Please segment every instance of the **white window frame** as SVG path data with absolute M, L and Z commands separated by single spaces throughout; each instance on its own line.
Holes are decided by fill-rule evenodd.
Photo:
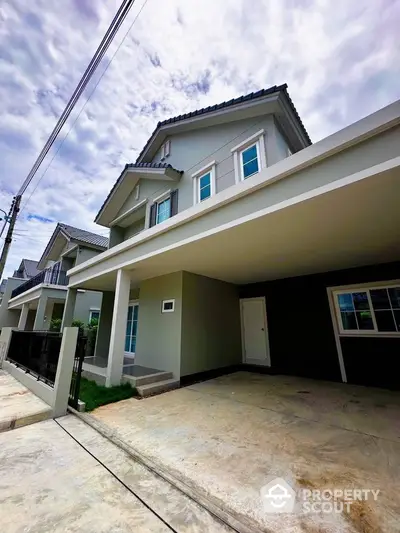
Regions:
M 91 322 L 92 318 L 92 313 L 94 312 L 99 313 L 99 316 L 98 321 L 100 318 L 100 311 L 102 311 L 98 308 L 90 308 L 89 315 L 89 323 Z
M 375 311 L 372 305 L 370 290 L 379 289 L 388 289 L 400 286 L 400 280 L 390 280 L 390 281 L 362 284 L 349 285 L 338 287 L 333 287 L 329 288 L 329 292 L 331 292 L 334 308 L 335 320 L 339 336 L 364 337 L 400 337 L 400 332 L 386 332 L 378 331 L 375 315 Z M 337 297 L 338 294 L 354 293 L 355 292 L 366 292 L 369 303 L 374 328 L 370 330 L 347 330 L 343 328 L 341 317 L 341 313 Z
M 161 311 L 161 313 L 171 313 L 175 311 L 175 299 L 168 299 L 166 300 L 162 300 Z M 165 309 L 165 305 L 171 303 L 172 303 L 172 308 L 170 309 Z
M 262 170 L 267 167 L 266 151 L 265 134 L 264 129 L 262 129 L 231 149 L 231 153 L 233 154 L 235 182 L 238 183 L 258 174 Z M 254 145 L 256 146 L 259 171 L 245 178 L 243 173 L 242 154 L 247 149 L 252 147 Z
M 154 199 L 153 202 L 157 205 L 156 210 L 156 225 L 160 224 L 162 222 L 158 222 L 159 206 L 162 203 L 168 199 L 172 200 L 171 199 L 171 189 L 167 190 L 169 191 L 166 191 L 159 196 Z M 168 220 L 171 216 L 167 219 L 164 220 Z
M 128 309 L 127 311 L 127 315 L 125 324 L 125 328 L 124 347 L 124 357 L 134 359 L 136 352 L 129 352 L 125 351 L 126 332 L 126 328 L 128 320 Z M 128 304 L 128 308 L 131 306 L 138 306 L 138 309 L 140 309 L 139 300 L 135 299 L 137 300 L 130 300 Z M 136 334 L 136 341 L 137 343 L 137 338 L 138 336 L 136 332 Z M 132 312 L 132 318 L 133 316 L 133 310 Z
M 166 140 L 161 147 L 161 159 L 164 159 L 170 155 L 171 140 Z
M 207 174 L 210 173 L 210 185 L 211 193 L 209 198 L 203 200 L 203 202 L 215 195 L 216 189 L 216 161 L 212 161 L 205 166 L 195 172 L 191 176 L 193 180 L 193 205 L 201 203 L 200 198 L 200 179 Z

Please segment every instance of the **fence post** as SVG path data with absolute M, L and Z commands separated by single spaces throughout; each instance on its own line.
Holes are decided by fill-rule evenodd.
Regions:
M 2 364 L 5 359 L 6 359 L 11 339 L 12 331 L 16 328 L 8 327 L 3 327 L 1 331 L 0 342 L 0 368 L 2 368 Z
M 66 415 L 70 388 L 75 355 L 79 328 L 75 327 L 65 327 L 63 331 L 62 339 L 58 363 L 54 387 L 54 393 L 53 416 L 55 418 Z

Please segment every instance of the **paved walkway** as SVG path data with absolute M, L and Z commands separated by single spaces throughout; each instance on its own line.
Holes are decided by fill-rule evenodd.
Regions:
M 163 468 L 180 480 L 248 526 L 271 532 L 289 531 L 294 532 L 376 533 L 400 531 L 400 394 L 383 390 L 282 376 L 270 376 L 240 372 L 143 400 L 131 399 L 97 409 L 90 416 L 113 432 L 116 438 Z M 300 496 L 303 490 L 372 489 L 381 491 L 377 501 L 354 502 L 348 511 L 338 514 L 305 514 L 273 515 L 265 513 L 260 491 L 270 476 L 285 478 Z
M 50 418 L 52 411 L 49 405 L 44 402 L 14 378 L 6 372 L 0 369 L 0 432 L 27 425 Z
M 0 501 L 2 533 L 64 533 L 69 530 L 78 533 L 164 533 L 168 532 L 185 533 L 233 533 L 231 529 L 221 523 L 206 511 L 169 484 L 141 465 L 90 427 L 72 415 L 57 419 L 45 421 L 9 432 L 0 435 Z

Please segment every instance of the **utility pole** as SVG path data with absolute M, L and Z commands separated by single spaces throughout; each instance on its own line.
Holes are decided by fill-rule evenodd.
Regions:
M 57 137 L 70 114 L 101 61 L 132 6 L 136 0 L 122 0 L 121 5 L 113 19 L 108 29 L 88 66 L 52 132 L 44 147 L 40 153 L 17 194 L 14 198 L 11 206 L 9 215 L 6 220 L 1 231 L 0 236 L 3 232 L 8 221 L 9 225 L 0 259 L 0 280 L 3 275 L 8 253 L 12 240 L 13 232 L 20 207 L 21 200 L 22 196 L 29 185 Z
M 5 240 L 0 258 L 0 280 L 2 277 L 5 266 L 9 249 L 12 241 L 12 237 L 14 229 L 20 206 L 21 198 L 21 194 L 14 197 L 10 210 L 11 216 Z

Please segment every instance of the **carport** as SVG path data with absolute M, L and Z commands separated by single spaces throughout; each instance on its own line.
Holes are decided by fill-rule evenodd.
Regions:
M 400 393 L 385 390 L 278 375 L 274 376 L 243 372 L 238 372 L 140 401 L 132 399 L 97 409 L 90 418 L 118 439 L 136 456 L 142 457 L 191 490 L 193 495 L 229 514 L 246 526 L 261 531 L 339 531 L 346 533 L 357 531 L 396 531 L 398 526 L 400 458 Z M 379 499 L 354 502 L 348 511 L 340 514 L 266 514 L 263 508 L 260 491 L 270 477 L 282 477 L 296 492 L 299 500 L 303 489 L 323 490 L 346 489 L 380 489 Z

